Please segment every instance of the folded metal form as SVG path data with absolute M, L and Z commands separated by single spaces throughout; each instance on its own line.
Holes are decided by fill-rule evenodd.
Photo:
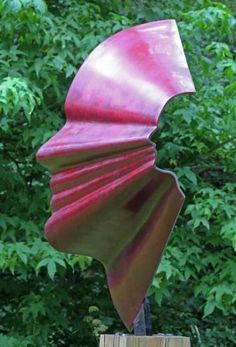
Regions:
M 52 215 L 46 224 L 45 231 L 47 239 L 55 248 L 64 252 L 77 253 L 91 256 L 102 262 L 106 271 L 110 291 L 115 307 L 127 328 L 131 329 L 149 285 L 153 277 L 172 228 L 183 203 L 184 197 L 173 174 L 155 167 L 155 148 L 149 137 L 156 128 L 159 116 L 166 103 L 173 97 L 179 94 L 194 92 L 194 87 L 184 54 L 175 20 L 164 20 L 136 26 L 122 31 L 112 36 L 96 47 L 82 65 L 69 90 L 65 105 L 65 111 L 67 119 L 65 126 L 37 151 L 37 160 L 52 173 L 51 183 L 52 197 Z

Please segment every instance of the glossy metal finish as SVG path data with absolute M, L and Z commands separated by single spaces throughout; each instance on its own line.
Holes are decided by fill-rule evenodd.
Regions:
M 37 154 L 37 160 L 53 173 L 51 181 L 52 199 L 51 204 L 53 212 L 45 227 L 46 237 L 53 246 L 61 251 L 89 255 L 101 261 L 104 265 L 107 275 L 110 292 L 115 306 L 127 328 L 131 329 L 158 264 L 172 228 L 183 203 L 184 197 L 173 174 L 155 167 L 155 149 L 149 138 L 156 127 L 159 116 L 166 103 L 173 97 L 179 94 L 194 92 L 194 87 L 186 61 L 175 21 L 172 19 L 140 25 L 115 34 L 97 47 L 89 56 L 81 67 L 70 88 L 65 105 L 67 121 L 65 125 L 59 132 L 40 148 Z

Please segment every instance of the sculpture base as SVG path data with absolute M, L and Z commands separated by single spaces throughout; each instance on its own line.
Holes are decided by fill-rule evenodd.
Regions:
M 149 336 L 144 336 L 124 335 L 115 335 L 100 335 L 100 343 L 99 347 L 156 347 L 191 347 L 190 338 L 186 337 L 178 336 L 167 336 L 169 335 L 161 336 L 157 335 Z

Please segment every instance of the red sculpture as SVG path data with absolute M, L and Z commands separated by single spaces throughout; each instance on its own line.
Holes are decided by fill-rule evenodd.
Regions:
M 173 174 L 155 167 L 155 148 L 149 137 L 156 128 L 159 116 L 166 103 L 173 97 L 179 94 L 194 92 L 194 87 L 185 58 L 175 20 L 164 20 L 136 26 L 117 33 L 96 47 L 81 67 L 70 88 L 65 105 L 67 121 L 64 127 L 37 151 L 37 161 L 53 173 L 51 181 L 52 199 L 51 204 L 53 212 L 45 227 L 46 237 L 53 246 L 61 251 L 89 255 L 101 261 L 104 265 L 113 302 L 125 325 L 130 329 L 139 310 L 148 287 L 153 277 L 172 228 L 183 203 L 184 197 Z

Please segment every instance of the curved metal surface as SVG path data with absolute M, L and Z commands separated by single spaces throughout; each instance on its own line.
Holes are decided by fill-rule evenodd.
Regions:
M 52 198 L 51 203 L 53 213 L 46 225 L 45 231 L 48 241 L 57 249 L 65 252 L 78 253 L 92 256 L 103 263 L 107 274 L 109 288 L 115 306 L 127 328 L 131 328 L 156 269 L 172 228 L 183 203 L 184 197 L 173 174 L 155 167 L 155 149 L 149 138 L 156 127 L 159 116 L 166 103 L 173 97 L 179 94 L 195 92 L 194 87 L 184 54 L 175 20 L 165 20 L 140 25 L 120 32 L 112 36 L 99 45 L 88 57 L 77 74 L 69 90 L 65 105 L 67 121 L 65 125 L 59 132 L 40 148 L 37 154 L 37 161 L 53 173 L 51 181 Z

